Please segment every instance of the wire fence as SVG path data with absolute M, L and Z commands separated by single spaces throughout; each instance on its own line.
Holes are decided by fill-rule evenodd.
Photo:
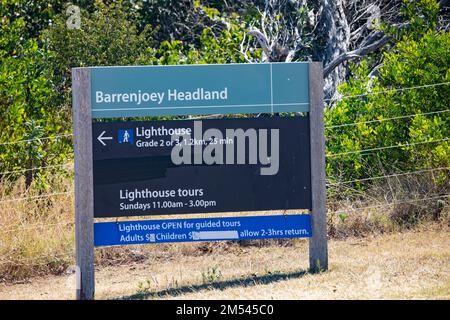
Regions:
M 424 196 L 420 198 L 397 200 L 379 204 L 374 204 L 357 207 L 351 207 L 327 212 L 331 215 L 335 214 L 353 212 L 362 212 L 373 209 L 381 208 L 403 204 L 415 204 L 423 202 L 450 198 L 449 193 L 433 196 Z M 358 179 L 352 179 L 344 181 L 327 181 L 327 187 L 333 187 L 355 183 L 430 173 L 441 171 L 448 171 L 450 167 L 433 167 L 407 172 L 397 172 L 376 176 Z M 331 158 L 354 154 L 360 154 L 362 155 L 389 149 L 409 147 L 414 147 L 425 144 L 449 141 L 448 137 L 446 138 L 428 140 L 384 146 L 378 146 L 371 148 L 326 154 L 326 158 Z M 444 109 L 435 111 L 403 115 L 394 117 L 381 118 L 364 121 L 344 123 L 325 127 L 326 130 L 367 124 L 378 123 L 389 121 L 393 121 L 410 118 L 418 116 L 428 116 L 448 113 L 450 109 Z M 53 223 L 48 223 L 42 221 L 34 224 L 20 225 L 0 229 L 0 234 L 7 234 L 13 232 L 30 230 L 44 228 L 65 228 L 73 225 L 73 222 L 64 221 Z M 0 204 L 32 200 L 38 201 L 49 198 L 65 196 L 73 196 L 73 189 L 68 191 L 54 192 L 45 194 L 24 196 L 10 199 L 0 199 Z M 383 91 L 373 92 L 368 92 L 364 94 L 338 97 L 340 100 L 345 99 L 365 97 L 369 95 L 374 95 L 411 90 L 419 90 L 427 88 L 446 85 L 450 85 L 450 81 L 433 84 L 402 88 L 395 88 Z M 0 176 L 5 175 L 23 173 L 31 171 L 43 170 L 62 169 L 73 170 L 73 161 L 61 164 L 35 167 L 0 172 Z M 73 134 L 63 134 L 61 135 L 51 136 L 0 143 L 0 146 L 6 146 L 16 144 L 48 140 L 53 140 L 62 141 L 66 138 L 73 137 Z M 64 254 L 57 254 L 34 260 L 26 259 L 14 259 L 14 264 L 21 263 L 27 264 L 36 262 L 38 264 L 47 265 L 46 258 L 57 259 L 63 259 L 74 258 L 73 252 Z M 10 263 L 10 261 L 0 261 L 0 265 Z M 336 99 L 328 99 L 324 101 L 336 101 Z M 447 201 L 443 207 L 448 207 Z

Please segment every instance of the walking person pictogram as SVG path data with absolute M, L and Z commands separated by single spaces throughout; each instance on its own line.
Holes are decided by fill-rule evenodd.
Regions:
M 133 144 L 134 140 L 134 136 L 133 131 L 132 129 L 123 129 L 118 131 L 118 141 L 120 144 L 125 143 Z
M 124 143 L 128 143 L 128 140 L 130 136 L 128 132 L 128 130 L 125 130 L 123 137 L 123 141 Z

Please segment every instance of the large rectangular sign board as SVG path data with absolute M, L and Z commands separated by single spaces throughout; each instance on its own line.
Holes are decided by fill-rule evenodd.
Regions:
M 94 246 L 104 246 L 182 242 L 308 237 L 310 270 L 318 271 L 328 268 L 325 200 L 325 170 L 323 112 L 323 73 L 321 63 L 263 63 L 254 64 L 112 67 L 75 68 L 72 73 L 75 168 L 75 204 L 77 275 L 77 299 L 94 299 Z M 187 218 L 160 219 L 159 215 L 202 214 L 201 218 Z M 121 218 L 144 215 L 149 220 L 103 221 L 99 220 L 106 218 Z M 193 118 L 207 115 L 220 119 Z
M 309 117 L 259 117 L 234 119 L 103 122 L 93 123 L 94 218 L 109 217 L 196 213 L 302 209 L 311 209 L 309 141 Z M 176 165 L 170 154 L 178 146 L 188 157 L 184 163 Z M 177 133 L 189 133 L 185 140 L 173 141 L 170 134 Z

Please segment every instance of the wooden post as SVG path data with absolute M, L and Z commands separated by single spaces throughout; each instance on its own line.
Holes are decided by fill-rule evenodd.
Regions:
M 328 269 L 327 229 L 326 204 L 325 167 L 325 148 L 324 125 L 323 94 L 324 83 L 323 78 L 323 67 L 321 62 L 313 62 L 309 64 L 309 92 L 310 110 L 309 114 L 310 122 L 311 169 L 311 182 L 312 204 L 311 216 L 312 230 L 312 236 L 309 240 L 309 251 L 310 269 L 313 273 Z
M 72 83 L 74 142 L 75 178 L 75 208 L 76 242 L 77 283 L 76 296 L 77 300 L 89 300 L 94 299 L 95 286 L 94 281 L 94 251 L 93 228 L 93 175 L 92 136 L 91 99 L 91 78 L 90 70 L 86 68 L 76 68 L 72 70 Z

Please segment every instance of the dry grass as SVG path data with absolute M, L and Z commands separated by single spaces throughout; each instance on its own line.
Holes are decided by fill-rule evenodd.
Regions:
M 101 299 L 113 299 L 117 298 L 134 299 L 324 299 L 450 299 L 450 230 L 434 227 L 418 231 L 362 238 L 348 238 L 344 240 L 331 240 L 329 244 L 330 262 L 330 270 L 319 274 L 306 274 L 308 256 L 306 241 L 298 241 L 291 247 L 272 245 L 264 247 L 235 247 L 230 253 L 219 248 L 211 254 L 203 255 L 176 255 L 167 259 L 157 260 L 148 259 L 141 263 L 96 268 L 96 298 Z M 67 274 L 63 276 L 49 276 L 21 284 L 14 285 L 0 284 L 0 299 L 74 299 L 74 274 Z M 205 277 L 209 273 L 217 276 Z
M 370 234 L 379 234 L 397 232 L 415 228 L 425 223 L 437 222 L 445 226 L 450 224 L 450 210 L 449 205 L 450 177 L 447 172 L 433 173 L 426 172 L 419 175 L 412 175 L 394 176 L 387 178 L 370 181 L 370 189 L 367 190 L 346 184 L 333 185 L 328 187 L 327 204 L 329 211 L 328 218 L 329 234 L 333 237 L 344 238 L 350 236 L 360 237 Z
M 74 262 L 74 227 L 73 196 L 69 194 L 42 199 L 11 202 L 0 202 L 0 282 L 7 283 L 25 281 L 30 278 L 50 274 L 62 275 Z M 349 211 L 344 220 L 339 214 L 329 214 L 329 233 L 332 238 L 362 237 L 379 234 L 398 232 L 410 228 L 416 228 L 433 215 L 424 215 L 427 219 L 417 220 L 414 224 L 401 222 L 409 215 L 419 216 L 431 208 L 435 211 L 439 210 L 438 219 L 430 219 L 438 222 L 443 229 L 449 224 L 449 209 L 436 201 L 422 203 L 410 204 L 399 207 L 376 208 L 359 211 Z M 187 257 L 212 254 L 219 252 L 235 252 L 250 246 L 265 247 L 274 245 L 281 246 L 293 246 L 299 241 L 293 240 L 266 240 L 241 242 L 166 244 L 155 246 L 130 246 L 96 249 L 96 259 L 98 266 L 114 266 L 143 261 L 148 259 L 162 261 L 178 259 L 180 256 Z M 0 188 L 0 201 L 13 198 L 19 198 L 39 195 L 35 186 L 25 191 L 23 180 L 11 185 L 3 184 Z M 357 205 L 375 205 L 386 203 L 378 194 L 378 198 L 366 196 L 366 202 L 360 199 L 358 204 L 351 199 L 347 201 L 330 201 L 331 210 L 349 209 Z M 72 177 L 55 176 L 50 183 L 54 189 L 45 191 L 45 193 L 68 191 L 72 189 Z M 254 213 L 239 213 L 245 215 Z M 220 214 L 224 216 L 233 214 Z
M 73 212 L 73 197 L 69 195 L 60 195 L 55 197 L 22 201 L 0 202 L 0 281 L 6 281 L 26 278 L 31 276 L 63 272 L 72 262 L 74 237 Z M 4 185 L 0 192 L 0 201 L 17 198 L 39 196 L 36 188 L 24 189 L 24 182 L 20 181 L 12 185 Z M 66 191 L 71 189 L 71 180 L 66 178 L 54 181 L 55 191 L 46 192 Z M 5 195 L 7 189 L 9 195 Z
M 0 188 L 0 202 L 0 212 L 0 282 L 20 282 L 32 277 L 50 274 L 58 275 L 64 273 L 74 263 L 74 244 L 75 240 L 74 225 L 74 205 L 72 193 L 39 199 L 30 199 L 22 201 L 8 201 L 12 199 L 34 197 L 47 194 L 71 191 L 73 180 L 69 177 L 56 176 L 50 183 L 54 188 L 39 193 L 36 186 L 32 186 L 27 191 L 24 187 L 24 181 L 20 180 L 13 184 L 7 185 L 3 183 Z M 98 264 L 103 266 L 123 264 L 141 261 L 148 258 L 157 259 L 167 259 L 174 256 L 183 255 L 207 254 L 211 250 L 208 243 L 194 244 L 163 244 L 156 246 L 134 246 L 103 248 L 96 250 L 96 259 Z M 227 243 L 223 243 L 219 245 L 227 250 L 236 245 Z M 201 217 L 206 215 L 192 215 L 192 217 Z M 252 214 L 243 212 L 243 215 Z M 169 218 L 162 216 L 158 218 Z

